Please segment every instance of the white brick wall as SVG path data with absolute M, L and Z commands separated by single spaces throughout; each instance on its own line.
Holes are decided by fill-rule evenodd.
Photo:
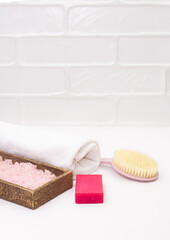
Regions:
M 40 37 L 36 38 L 32 37 L 33 38 L 27 38 L 21 39 L 20 44 L 20 49 L 19 54 L 23 63 L 28 64 L 52 64 L 50 63 L 57 64 L 79 64 L 83 63 L 84 64 L 107 63 L 111 63 L 115 61 L 116 46 L 115 39 L 111 38 L 101 37 L 46 37 Z
M 22 95 L 27 94 L 53 94 L 63 94 L 65 91 L 66 87 L 65 72 L 63 68 L 59 68 L 39 67 L 14 67 L 10 68 L 4 67 L 0 67 L 0 94 L 1 94 L 5 93 L 9 95 L 12 94 L 18 94 Z
M 4 37 L 0 38 L 0 64 L 3 65 L 10 65 L 14 63 L 15 63 L 17 55 L 16 43 L 15 39 L 3 38 Z
M 155 93 L 160 94 L 163 92 L 162 79 L 162 70 L 159 68 L 149 67 L 136 67 L 138 68 L 130 67 L 82 67 L 76 68 L 77 67 L 70 69 L 70 77 L 71 93 L 78 95 L 84 94 L 85 95 L 91 94 L 100 95 L 108 94 L 112 95 L 131 94 L 153 94 Z
M 170 37 L 159 37 L 152 37 L 143 37 L 139 36 L 141 37 L 126 37 L 120 38 L 119 45 L 119 54 L 118 59 L 119 63 L 126 64 L 170 64 Z
M 1 6 L 0 9 L 0 30 L 1 34 L 10 34 L 8 35 L 15 34 L 13 35 L 20 34 L 28 35 L 34 34 L 36 35 L 44 33 L 55 34 L 56 32 L 58 33 L 63 32 L 64 20 L 64 11 L 62 7 L 54 6 L 45 6 L 47 7 L 39 6 L 27 6 L 10 5 L 6 6 Z
M 170 7 L 164 6 L 159 7 L 155 5 L 156 6 L 110 6 L 106 7 L 102 6 L 98 7 L 97 6 L 93 7 L 72 7 L 69 11 L 68 17 L 68 21 L 69 31 L 72 33 L 79 33 L 77 34 L 86 33 L 100 34 L 103 33 L 117 34 L 132 33 L 151 33 L 149 32 L 155 33 L 159 32 L 164 33 L 170 31 L 170 13 Z
M 167 91 L 170 95 L 170 69 L 168 69 L 166 73 L 167 85 Z
M 31 98 L 27 98 L 22 100 L 21 109 L 21 115 L 22 123 L 27 124 L 33 123 L 47 124 L 54 123 L 59 122 L 58 123 L 63 125 L 68 123 L 68 121 L 74 125 L 85 124 L 89 122 L 93 125 L 97 123 L 101 123 L 110 124 L 115 120 L 115 112 L 113 107 L 115 104 L 114 99 L 110 98 L 104 98 L 106 99 L 98 98 L 77 99 L 69 98 L 60 98 L 56 99 L 55 97 L 48 98 L 44 98 L 40 97 L 35 99 Z M 102 110 L 102 115 L 101 113 Z
M 17 1 L 0 1 L 0 120 L 4 120 L 27 124 L 94 125 L 129 125 L 170 126 L 170 0 L 71 0 Z
M 19 114 L 20 116 L 19 101 L 17 99 L 10 97 L 2 98 L 1 96 L 0 101 L 0 118 L 2 121 L 6 121 L 6 120 L 16 123 L 19 121 L 20 117 Z
M 142 124 L 148 123 L 152 124 L 154 123 L 158 124 L 161 123 L 165 125 L 169 125 L 170 119 L 170 97 L 150 97 L 144 96 L 146 97 L 140 97 L 136 98 L 132 97 L 127 98 L 123 98 L 119 101 L 118 106 L 118 119 L 120 123 L 127 123 L 131 124 L 136 123 L 141 123 L 142 121 Z

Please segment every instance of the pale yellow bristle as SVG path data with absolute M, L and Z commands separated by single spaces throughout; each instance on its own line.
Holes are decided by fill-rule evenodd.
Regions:
M 141 177 L 148 178 L 153 177 L 157 174 L 158 170 L 158 166 L 156 161 L 152 158 L 142 153 L 131 150 L 116 150 L 114 154 L 114 164 L 120 169 L 125 172 L 129 174 L 137 177 Z

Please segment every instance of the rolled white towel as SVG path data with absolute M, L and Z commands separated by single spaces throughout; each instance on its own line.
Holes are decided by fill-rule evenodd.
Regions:
M 0 122 L 0 150 L 13 154 L 16 154 L 21 156 L 30 158 L 61 167 L 72 170 L 74 175 L 79 174 L 87 174 L 92 172 L 96 170 L 100 163 L 100 149 L 98 144 L 96 141 L 85 138 L 81 136 L 63 132 L 51 131 L 38 129 L 33 127 L 20 125 L 3 122 Z

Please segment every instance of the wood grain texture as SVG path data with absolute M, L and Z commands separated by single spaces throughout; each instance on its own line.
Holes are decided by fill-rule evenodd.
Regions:
M 11 159 L 13 163 L 18 162 L 29 162 L 35 165 L 37 165 L 37 168 L 43 170 L 43 171 L 46 169 L 53 173 L 56 177 L 56 178 L 45 184 L 39 187 L 34 190 L 29 189 L 0 179 L 0 198 L 24 206 L 31 209 L 35 209 L 39 207 L 72 187 L 73 185 L 73 176 L 72 171 L 61 168 L 34 160 L 24 157 L 0 151 L 0 156 L 2 156 L 3 160 L 7 159 Z

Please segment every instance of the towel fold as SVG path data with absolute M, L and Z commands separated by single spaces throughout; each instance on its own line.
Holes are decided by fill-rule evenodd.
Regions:
M 24 126 L 20 125 L 3 122 L 0 122 L 0 150 L 5 151 L 12 154 L 16 154 L 21 156 L 30 158 L 34 159 L 57 166 L 72 170 L 74 175 L 79 174 L 87 174 L 92 172 L 96 170 L 100 163 L 100 149 L 98 144 L 96 141 L 85 138 L 81 136 L 63 132 L 43 130 L 28 126 Z

